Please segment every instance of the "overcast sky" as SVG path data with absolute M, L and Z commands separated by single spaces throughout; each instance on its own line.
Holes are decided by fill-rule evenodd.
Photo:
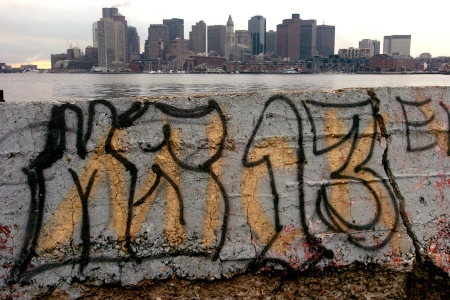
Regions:
M 384 35 L 412 35 L 411 54 L 414 58 L 424 52 L 429 52 L 434 56 L 450 56 L 450 27 L 448 19 L 450 0 L 431 0 L 418 2 L 398 0 L 362 1 L 349 0 L 345 1 L 295 1 L 291 0 L 259 2 L 240 0 L 210 1 L 199 0 L 195 1 L 175 0 L 162 1 L 134 0 L 127 1 L 89 0 L 64 1 L 58 0 L 0 0 L 0 61 L 13 66 L 18 66 L 23 63 L 31 63 L 48 68 L 51 53 L 65 53 L 68 47 L 67 38 L 73 46 L 85 47 L 92 44 L 92 23 L 99 20 L 102 15 L 102 7 L 118 7 L 120 13 L 126 17 L 128 24 L 137 28 L 141 43 L 141 53 L 143 49 L 143 44 L 147 37 L 149 24 L 161 24 L 163 19 L 178 18 L 184 19 L 185 29 L 185 39 L 195 22 L 202 20 L 208 25 L 225 25 L 230 13 L 234 22 L 234 30 L 247 29 L 248 20 L 253 16 L 258 15 L 265 17 L 267 30 L 276 30 L 276 26 L 284 19 L 291 18 L 292 13 L 299 13 L 302 19 L 316 19 L 318 25 L 323 23 L 336 26 L 336 38 L 335 53 L 341 48 L 358 47 L 358 41 L 367 38 L 380 40 L 382 49 Z

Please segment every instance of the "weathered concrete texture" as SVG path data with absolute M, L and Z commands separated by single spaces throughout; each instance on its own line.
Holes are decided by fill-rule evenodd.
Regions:
M 1 103 L 0 171 L 3 176 L 0 180 L 0 254 L 3 297 L 30 298 L 47 294 L 54 297 L 108 296 L 110 287 L 132 297 L 150 295 L 194 297 L 269 297 L 343 298 L 364 296 L 368 299 L 418 297 L 427 293 L 431 297 L 445 296 L 450 268 L 450 225 L 449 221 L 450 89 L 443 87 L 405 88 L 291 92 L 275 94 L 263 93 L 80 101 L 76 102 Z M 241 296 L 238 291 L 240 284 L 248 289 Z M 437 283 L 442 288 L 438 293 L 434 287 Z

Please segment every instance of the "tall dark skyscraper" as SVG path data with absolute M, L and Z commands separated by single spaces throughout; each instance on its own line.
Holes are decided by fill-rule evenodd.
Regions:
M 252 55 L 257 55 L 261 53 L 265 54 L 266 50 L 266 19 L 262 16 L 257 15 L 251 18 L 248 22 L 248 29 L 249 33 L 252 38 Z
M 288 56 L 291 60 L 295 60 L 300 58 L 300 41 L 301 23 L 300 14 L 292 14 L 292 18 L 283 20 L 282 24 L 277 25 L 277 31 L 276 42 L 277 40 L 276 49 L 277 56 L 288 58 Z
M 206 29 L 206 25 L 207 24 L 202 21 L 198 21 L 195 26 L 194 24 L 192 27 L 192 31 L 190 33 L 189 40 L 190 46 L 190 50 L 197 54 L 206 52 L 206 35 L 207 31 Z
M 316 20 L 301 20 L 300 47 L 300 59 L 307 59 L 312 57 L 316 55 Z
M 325 57 L 329 57 L 329 55 L 331 55 L 335 54 L 334 50 L 335 46 L 335 26 L 327 25 L 319 25 L 317 26 L 316 49 L 317 51 L 319 56 Z
M 169 40 L 171 41 L 177 39 L 175 38 L 184 39 L 184 19 L 173 18 L 171 19 L 165 19 L 163 20 L 163 24 L 167 26 L 169 30 Z
M 224 25 L 213 25 L 207 27 L 207 31 L 208 49 L 209 52 L 214 52 L 215 55 L 225 56 L 225 42 L 226 26 Z

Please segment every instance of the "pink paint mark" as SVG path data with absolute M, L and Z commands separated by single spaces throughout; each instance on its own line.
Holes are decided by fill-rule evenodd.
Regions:
M 7 242 L 10 237 L 11 232 L 9 228 L 9 227 L 1 225 L 0 226 L 0 248 L 1 250 L 5 250 L 7 248 L 6 245 Z M 10 250 L 11 252 L 11 249 Z
M 436 181 L 436 186 L 440 195 L 441 201 L 444 201 L 445 199 L 444 189 L 445 189 L 447 185 L 450 185 L 450 179 L 448 182 L 446 179 L 446 175 L 439 174 L 441 181 Z
M 284 231 L 286 233 L 290 233 L 292 230 L 292 226 L 288 225 L 290 226 L 285 226 Z

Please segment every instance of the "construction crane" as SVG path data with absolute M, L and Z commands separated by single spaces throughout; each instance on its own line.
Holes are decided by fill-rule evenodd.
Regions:
M 67 43 L 68 41 L 69 49 L 72 49 L 72 45 L 67 38 L 66 36 Z

